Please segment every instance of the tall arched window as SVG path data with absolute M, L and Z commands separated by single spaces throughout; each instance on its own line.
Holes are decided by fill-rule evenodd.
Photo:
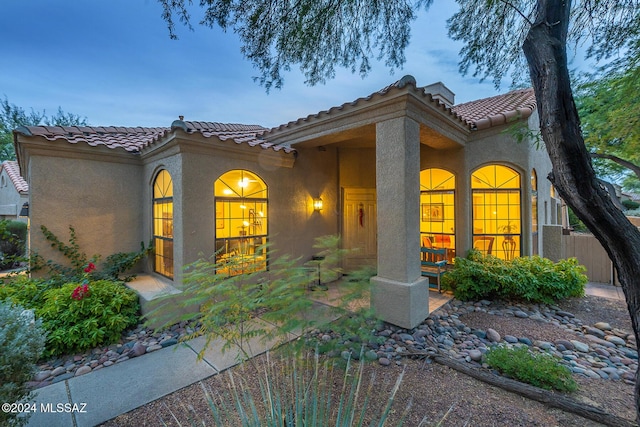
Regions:
M 509 260 L 521 255 L 521 181 L 520 174 L 508 167 L 500 165 L 488 165 L 477 170 L 472 174 L 473 220 L 473 239 L 474 247 L 487 254 L 491 254 L 500 258 Z
M 154 271 L 166 277 L 173 278 L 174 271 L 173 268 L 173 186 L 170 174 L 165 170 L 161 170 L 157 175 L 154 181 L 153 190 L 153 235 L 155 251 L 155 256 Z
M 220 269 L 218 273 L 229 274 L 238 274 L 266 269 L 266 255 L 263 250 L 267 240 L 268 210 L 268 200 L 267 187 L 263 180 L 255 174 L 246 170 L 231 170 L 220 177 L 214 184 L 215 208 L 215 222 L 217 261 L 234 267 Z
M 421 220 L 420 225 L 421 245 L 448 249 L 447 259 L 451 261 L 455 256 L 455 176 L 446 170 L 435 168 L 431 168 L 420 172 L 420 186 Z

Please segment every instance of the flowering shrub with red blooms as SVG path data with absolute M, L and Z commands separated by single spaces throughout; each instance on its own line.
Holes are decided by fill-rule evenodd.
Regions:
M 91 273 L 96 267 L 94 263 L 90 262 L 87 266 L 87 267 L 84 268 L 84 272 L 87 273 Z
M 84 284 L 75 288 L 72 294 L 72 298 L 75 300 L 79 301 L 88 296 L 89 294 L 89 288 L 87 283 L 84 283 Z

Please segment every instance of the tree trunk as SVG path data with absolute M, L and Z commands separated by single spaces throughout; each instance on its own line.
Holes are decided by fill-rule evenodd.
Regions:
M 578 402 L 557 392 L 546 390 L 505 377 L 497 375 L 472 367 L 446 356 L 438 356 L 424 355 L 432 358 L 438 363 L 449 367 L 484 382 L 511 392 L 542 403 L 580 416 L 609 426 L 620 427 L 630 427 L 637 424 L 629 420 L 610 414 L 599 408 L 586 404 Z
M 570 0 L 538 0 L 535 18 L 523 46 L 536 96 L 542 137 L 551 160 L 553 168 L 549 178 L 560 195 L 601 243 L 607 252 L 618 272 L 620 282 L 625 295 L 636 341 L 640 342 L 638 326 L 640 322 L 640 231 L 630 223 L 621 211 L 616 208 L 597 180 L 581 133 L 577 109 L 574 103 L 567 64 L 566 41 L 571 5 Z M 640 369 L 636 374 L 635 396 L 636 400 L 636 414 L 640 420 Z

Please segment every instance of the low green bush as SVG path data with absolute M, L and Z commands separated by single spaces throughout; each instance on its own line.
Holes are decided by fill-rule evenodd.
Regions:
M 629 199 L 626 199 L 621 202 L 624 207 L 629 210 L 635 210 L 639 208 L 640 208 L 640 203 L 634 201 Z
M 471 250 L 466 258 L 456 258 L 454 268 L 443 277 L 442 282 L 445 289 L 452 290 L 456 298 L 462 300 L 496 299 L 513 300 L 524 300 L 529 302 L 550 303 L 566 298 L 584 295 L 584 286 L 587 282 L 586 269 L 578 263 L 574 257 L 554 263 L 548 259 L 537 256 L 516 258 L 510 261 L 506 261 L 490 255 L 483 255 L 479 251 Z
M 34 319 L 33 313 L 20 306 L 6 302 L 0 301 L 0 403 L 26 403 L 30 393 L 26 385 L 36 371 L 36 364 L 44 349 L 45 334 L 42 329 L 40 321 Z M 2 410 L 0 414 L 0 426 L 18 426 L 26 423 L 27 418 L 23 417 L 17 418 L 18 414 Z
M 502 373 L 508 376 L 531 385 L 549 390 L 554 389 L 560 391 L 575 391 L 578 387 L 571 375 L 571 371 L 567 367 L 560 364 L 553 355 L 540 353 L 536 354 L 531 353 L 526 346 L 517 347 L 495 346 L 488 351 L 485 355 L 485 360 L 487 364 Z
M 97 256 L 89 257 L 81 251 L 77 241 L 75 230 L 71 226 L 69 242 L 64 243 L 42 225 L 42 231 L 53 247 L 57 248 L 69 261 L 68 265 L 61 265 L 50 261 L 46 262 L 40 257 L 34 257 L 32 269 L 48 268 L 48 275 L 38 279 L 32 279 L 25 275 L 16 275 L 4 278 L 0 283 L 0 301 L 7 301 L 32 309 L 41 321 L 47 335 L 45 355 L 49 356 L 93 347 L 105 343 L 111 343 L 118 340 L 125 329 L 138 323 L 139 319 L 139 309 L 138 298 L 135 292 L 125 287 L 122 282 L 133 276 L 120 277 L 142 258 L 147 255 L 150 249 L 141 244 L 141 250 L 137 252 L 115 254 L 107 257 L 101 269 L 96 269 Z
M 0 222 L 0 270 L 9 269 L 21 261 L 25 260 L 25 249 L 27 233 L 27 223 L 20 221 L 12 221 L 4 220 Z
M 25 275 L 18 275 L 5 278 L 0 284 L 0 300 L 8 300 L 14 303 L 25 307 L 29 309 L 36 309 L 40 307 L 44 304 L 44 296 L 45 292 L 53 288 L 51 284 L 45 279 L 32 279 Z
M 138 298 L 134 291 L 127 288 L 120 282 L 102 280 L 89 283 L 69 283 L 59 288 L 51 289 L 45 292 L 43 305 L 36 310 L 36 315 L 42 318 L 43 326 L 48 332 L 46 344 L 47 348 L 47 354 L 60 354 L 94 347 L 105 342 L 113 342 L 119 339 L 121 334 L 126 328 L 137 324 L 139 307 Z

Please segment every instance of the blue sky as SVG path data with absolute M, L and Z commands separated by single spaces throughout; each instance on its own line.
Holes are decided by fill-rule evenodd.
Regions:
M 180 115 L 190 120 L 253 124 L 273 127 L 369 95 L 407 74 L 412 74 L 420 87 L 440 80 L 455 93 L 457 103 L 498 94 L 490 81 L 481 83 L 476 79 L 458 74 L 458 52 L 461 45 L 446 38 L 445 20 L 454 12 L 455 4 L 450 0 L 440 0 L 413 25 L 411 44 L 406 52 L 407 64 L 393 74 L 382 64 L 374 63 L 374 69 L 365 80 L 347 70 L 339 70 L 335 79 L 316 87 L 305 87 L 301 74 L 295 69 L 285 77 L 284 88 L 268 93 L 251 79 L 258 73 L 241 55 L 239 42 L 234 33 L 197 26 L 194 33 L 181 26 L 177 27 L 179 40 L 171 40 L 161 16 L 161 6 L 154 0 L 3 0 L 0 12 L 4 18 L 0 30 L 0 56 L 3 60 L 0 69 L 0 96 L 21 107 L 54 114 L 59 106 L 64 110 L 87 118 L 90 125 L 143 126 L 167 126 Z

